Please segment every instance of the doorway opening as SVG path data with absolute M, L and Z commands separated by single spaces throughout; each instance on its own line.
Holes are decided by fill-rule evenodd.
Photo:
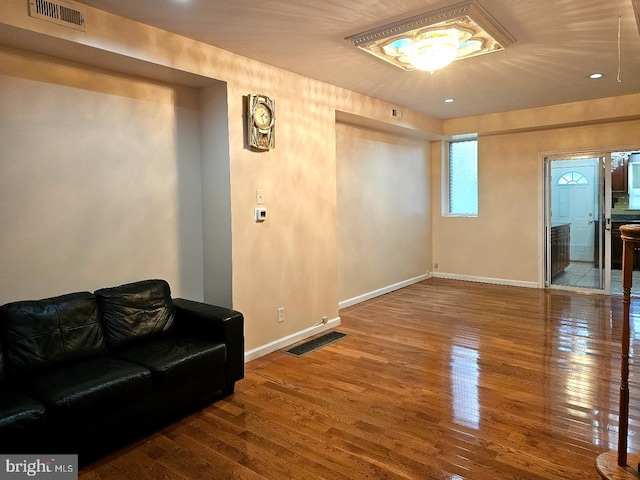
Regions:
M 629 223 L 640 223 L 640 151 L 617 151 L 582 155 L 549 156 L 544 158 L 544 179 L 545 255 L 544 278 L 546 287 L 581 290 L 622 295 L 622 241 L 620 237 L 619 226 Z M 640 251 L 636 251 L 634 262 L 634 275 L 632 295 L 640 296 Z
M 605 182 L 610 181 L 604 173 L 607 162 L 606 156 L 595 155 L 578 157 L 545 157 L 546 187 L 545 229 L 547 246 L 546 286 L 559 286 L 566 288 L 593 290 L 608 293 L 609 289 L 606 268 L 606 229 L 607 209 L 605 193 Z

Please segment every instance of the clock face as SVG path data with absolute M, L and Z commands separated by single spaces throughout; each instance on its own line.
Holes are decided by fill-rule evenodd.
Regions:
M 245 109 L 246 132 L 247 136 L 246 141 L 246 145 L 253 150 L 264 151 L 275 147 L 275 101 L 266 95 L 256 94 L 250 94 L 244 97 L 246 110 Z
M 257 127 L 261 129 L 268 129 L 272 122 L 272 113 L 268 106 L 263 103 L 259 103 L 254 107 L 253 118 L 254 122 Z

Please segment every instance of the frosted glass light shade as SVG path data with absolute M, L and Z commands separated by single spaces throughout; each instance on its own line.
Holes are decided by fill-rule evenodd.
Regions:
M 443 68 L 451 63 L 456 58 L 459 42 L 459 35 L 457 30 L 453 29 L 433 31 L 421 34 L 413 41 L 407 49 L 406 54 L 411 64 L 417 69 L 433 73 L 436 70 Z

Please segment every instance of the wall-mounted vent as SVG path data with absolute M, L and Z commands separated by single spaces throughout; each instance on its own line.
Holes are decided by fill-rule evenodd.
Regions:
M 86 31 L 84 10 L 74 5 L 57 0 L 29 0 L 29 12 L 30 16 L 73 28 L 84 31 Z

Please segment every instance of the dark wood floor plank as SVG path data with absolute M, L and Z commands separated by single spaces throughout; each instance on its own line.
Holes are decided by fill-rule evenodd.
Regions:
M 278 480 L 283 479 L 352 479 L 531 480 L 600 479 L 594 465 L 597 454 L 617 447 L 622 298 L 434 279 L 429 280 L 342 310 L 340 330 L 349 336 L 300 358 L 276 352 L 246 364 L 246 378 L 236 385 L 236 392 L 132 445 L 81 469 L 81 480 L 151 478 Z M 629 448 L 632 454 L 640 449 L 640 376 L 632 357 Z M 640 300 L 632 300 L 632 351 L 640 351 Z

